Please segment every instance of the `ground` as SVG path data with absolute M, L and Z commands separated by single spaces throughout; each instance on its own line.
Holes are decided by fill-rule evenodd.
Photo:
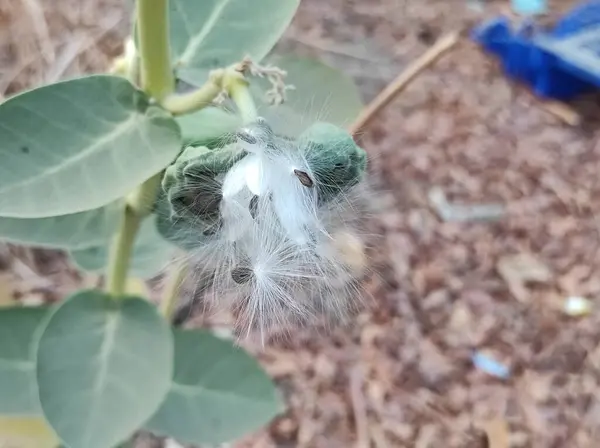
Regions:
M 268 428 L 239 443 L 239 447 L 383 448 L 390 447 L 535 447 L 592 447 L 600 434 L 600 315 L 594 310 L 584 318 L 565 315 L 565 298 L 580 295 L 595 303 L 600 295 L 599 263 L 600 153 L 596 101 L 592 98 L 578 104 L 586 117 L 583 126 L 571 127 L 547 112 L 525 89 L 504 79 L 496 63 L 467 41 L 426 71 L 368 127 L 361 141 L 371 157 L 372 176 L 381 184 L 383 211 L 373 219 L 372 229 L 384 238 L 371 255 L 375 274 L 367 281 L 368 307 L 351 325 L 317 334 L 309 328 L 289 341 L 270 341 L 265 348 L 248 345 L 283 389 L 290 410 Z M 464 27 L 509 6 L 507 1 L 481 2 L 427 0 L 304 0 L 282 46 L 289 50 L 316 55 L 354 76 L 367 102 L 406 66 L 444 33 Z M 0 7 L 0 88 L 8 92 L 77 72 L 102 68 L 120 50 L 118 38 L 128 27 L 117 1 L 83 2 L 60 0 L 45 8 L 48 30 L 41 26 L 39 1 L 5 0 Z M 80 280 L 63 260 L 48 252 L 29 252 L 11 247 L 4 258 L 21 298 L 55 300 L 74 288 Z M 492 205 L 486 219 L 442 220 L 444 209 L 435 199 L 443 194 L 451 204 Z M 493 376 L 472 364 L 475 350 L 511 369 L 506 379 Z M 572 2 L 550 2 L 555 12 Z

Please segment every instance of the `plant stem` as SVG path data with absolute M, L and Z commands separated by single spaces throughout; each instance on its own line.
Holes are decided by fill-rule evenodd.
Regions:
M 242 73 L 232 70 L 227 73 L 223 81 L 223 86 L 235 103 L 239 110 L 241 116 L 244 122 L 247 123 L 254 121 L 257 116 L 257 110 L 253 99 L 249 89 L 249 83 Z
M 109 255 L 109 270 L 106 289 L 112 296 L 121 296 L 124 292 L 127 279 L 127 274 L 136 234 L 143 218 L 135 212 L 129 205 L 125 205 L 124 211 L 115 241 L 111 247 Z
M 139 74 L 140 70 L 139 63 L 139 59 L 134 41 L 130 36 L 125 43 L 125 49 L 123 54 L 114 60 L 110 69 L 109 68 L 109 73 L 127 78 L 130 82 L 136 86 L 139 86 Z
M 125 54 L 124 56 L 127 62 L 127 67 L 125 75 L 135 86 L 139 86 L 140 82 L 140 66 L 139 57 L 135 43 L 134 39 L 131 37 L 127 39 L 125 46 Z
M 163 172 L 161 172 L 153 176 L 145 182 L 128 197 L 127 203 L 137 214 L 143 217 L 149 215 L 152 211 L 156 197 L 162 182 Z
M 183 94 L 173 94 L 164 98 L 162 102 L 162 106 L 174 115 L 180 115 L 190 113 L 208 106 L 219 94 L 223 88 L 223 78 L 226 70 L 220 69 L 212 72 L 207 82 L 200 88 L 189 93 Z
M 163 298 L 161 302 L 161 312 L 163 316 L 169 320 L 174 312 L 176 300 L 178 295 L 179 289 L 187 273 L 187 264 L 182 260 L 178 265 L 174 265 L 169 275 L 167 283 L 163 292 Z
M 162 106 L 174 115 L 180 115 L 193 112 L 209 105 L 218 95 L 222 90 L 226 90 L 232 98 L 240 110 L 242 117 L 245 122 L 253 121 L 257 115 L 257 111 L 249 89 L 249 83 L 240 68 L 238 63 L 225 69 L 214 70 L 210 75 L 208 80 L 202 87 L 189 93 L 183 94 L 173 94 L 165 97 L 161 102 Z
M 158 101 L 171 93 L 174 87 L 174 79 L 171 67 L 169 48 L 168 13 L 168 5 L 167 0 L 136 0 L 136 7 L 139 51 L 141 75 L 141 88 Z M 136 235 L 142 221 L 146 215 L 150 213 L 156 197 L 156 193 L 162 177 L 162 173 L 158 173 L 141 185 L 133 195 L 133 200 L 125 205 L 121 223 L 110 250 L 109 256 L 107 289 L 110 294 L 116 297 L 123 295 L 125 288 L 131 256 Z
M 159 102 L 172 92 L 174 87 L 174 78 L 171 66 L 169 43 L 168 12 L 168 0 L 137 0 L 137 18 L 138 40 L 141 68 L 141 80 L 142 88 Z

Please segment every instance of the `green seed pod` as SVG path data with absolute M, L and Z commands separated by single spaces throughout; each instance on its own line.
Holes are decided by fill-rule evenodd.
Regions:
M 171 215 L 178 218 L 191 217 L 195 219 L 200 218 L 210 221 L 213 216 L 218 213 L 218 204 L 220 200 L 220 180 L 225 174 L 243 155 L 234 146 L 230 145 L 219 149 L 211 150 L 203 146 L 187 147 L 180 155 L 172 165 L 168 167 L 162 181 L 162 188 L 171 206 Z
M 307 162 L 315 174 L 320 196 L 323 201 L 327 201 L 338 194 L 360 182 L 366 172 L 367 166 L 367 159 L 366 152 L 355 143 L 351 135 L 343 129 L 328 123 L 317 122 L 300 135 L 298 139 L 299 146 L 306 154 Z
M 247 154 L 234 142 L 222 147 L 190 146 L 184 149 L 174 163 L 166 169 L 162 182 L 162 193 L 157 205 L 158 219 L 157 223 L 160 233 L 167 239 L 185 249 L 189 249 L 218 232 L 220 224 L 221 182 L 232 166 Z M 320 203 L 328 201 L 360 182 L 366 171 L 366 154 L 345 130 L 327 123 L 315 123 L 302 134 L 295 141 L 286 137 L 273 135 L 269 144 L 275 146 L 292 144 L 303 154 L 315 179 L 311 179 L 306 172 L 295 173 L 301 183 L 308 188 L 317 187 Z
M 175 162 L 166 169 L 162 182 L 162 192 L 157 201 L 157 228 L 163 237 L 182 248 L 187 250 L 191 249 L 215 232 L 219 225 L 219 208 L 221 197 L 221 179 L 234 163 L 241 159 L 244 154 L 231 145 L 225 147 L 212 150 L 202 146 L 190 146 L 184 149 Z

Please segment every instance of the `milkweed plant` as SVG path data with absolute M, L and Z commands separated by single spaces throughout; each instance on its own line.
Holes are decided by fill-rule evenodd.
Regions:
M 355 87 L 345 76 L 315 60 L 278 54 L 271 51 L 297 10 L 299 0 L 136 0 L 132 32 L 110 72 L 70 79 L 17 94 L 0 103 L 0 237 L 7 242 L 65 250 L 78 269 L 103 275 L 103 288 L 81 290 L 54 305 L 5 307 L 0 309 L 0 437 L 14 441 L 16 446 L 88 448 L 111 448 L 128 444 L 140 429 L 196 446 L 214 446 L 235 440 L 265 424 L 284 410 L 282 398 L 257 361 L 239 347 L 236 340 L 220 338 L 206 330 L 188 329 L 172 324 L 183 277 L 201 286 L 208 306 L 232 312 L 238 337 L 256 336 L 263 340 L 272 330 L 285 331 L 319 321 L 340 321 L 357 306 L 359 281 L 366 264 L 362 223 L 371 203 L 365 178 L 367 157 L 346 129 L 362 107 Z M 167 279 L 160 304 L 130 289 L 131 279 L 152 279 L 165 270 Z

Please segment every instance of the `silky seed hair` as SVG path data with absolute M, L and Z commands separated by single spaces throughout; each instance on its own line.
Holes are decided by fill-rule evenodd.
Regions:
M 262 340 L 274 331 L 289 333 L 295 328 L 317 322 L 344 322 L 361 304 L 360 280 L 367 270 L 364 222 L 369 212 L 370 188 L 365 181 L 343 187 L 336 185 L 335 174 L 316 170 L 309 162 L 311 149 L 308 144 L 277 136 L 264 120 L 260 120 L 236 133 L 235 149 L 246 154 L 222 176 L 211 180 L 215 188 L 211 193 L 219 199 L 216 207 L 213 198 L 190 201 L 189 210 L 194 214 L 194 207 L 212 207 L 213 222 L 209 226 L 202 214 L 186 232 L 190 235 L 197 234 L 197 242 L 189 253 L 194 280 L 204 289 L 207 307 L 216 309 L 227 308 L 236 315 L 236 332 L 243 337 L 258 335 Z M 322 188 L 338 187 L 339 192 L 327 201 L 320 197 Z M 199 184 L 207 179 L 197 178 Z

